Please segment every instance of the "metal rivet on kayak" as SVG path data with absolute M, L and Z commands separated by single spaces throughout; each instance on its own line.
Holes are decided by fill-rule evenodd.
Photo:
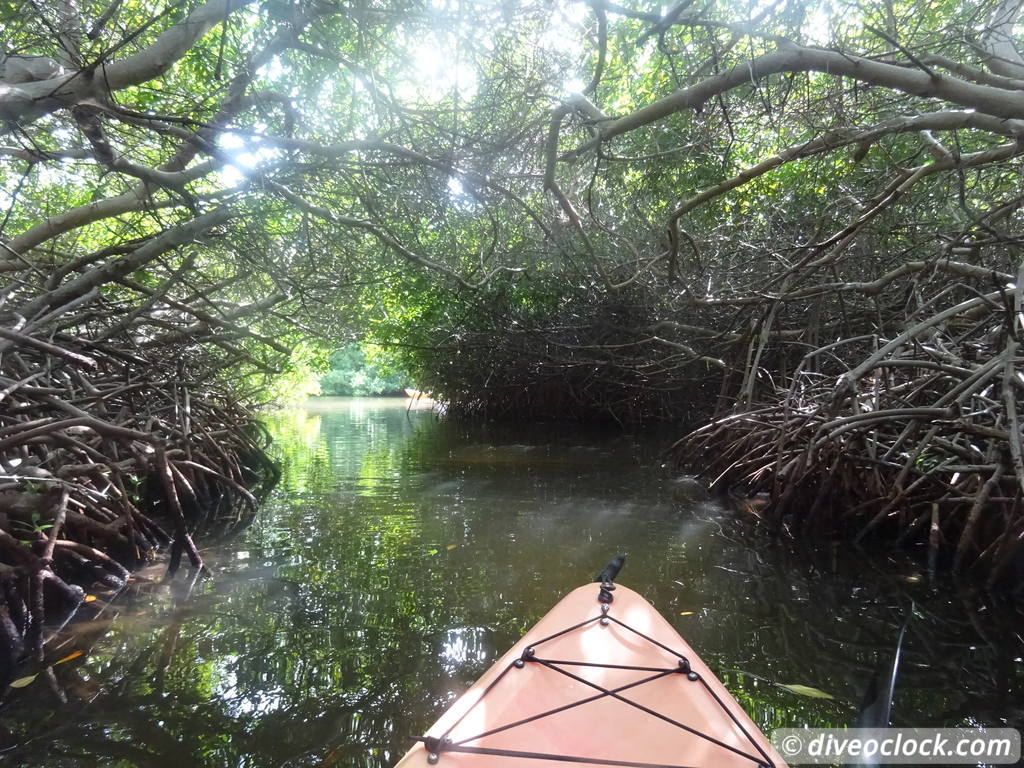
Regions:
M 604 614 L 608 612 L 610 607 L 607 603 L 603 603 L 601 606 L 601 610 Z
M 696 681 L 700 678 L 699 677 L 698 673 L 692 671 L 690 672 L 689 672 L 687 676 L 690 681 Z
M 610 620 L 606 617 L 604 617 L 600 619 L 600 624 L 603 625 L 608 625 Z
M 427 759 L 428 764 L 434 765 L 438 763 L 439 759 L 439 755 L 436 753 L 429 753 Z
M 516 659 L 513 663 L 513 665 L 517 668 L 521 669 L 525 666 L 525 662 L 521 659 Z
M 535 649 L 531 647 L 525 650 L 525 655 L 529 657 L 533 657 L 535 654 Z
M 684 658 L 679 660 L 678 664 L 680 673 L 691 673 L 690 662 Z

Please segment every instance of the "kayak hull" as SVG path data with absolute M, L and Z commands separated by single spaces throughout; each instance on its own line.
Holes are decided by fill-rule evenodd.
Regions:
M 672 627 L 641 595 L 617 584 L 605 613 L 598 599 L 600 584 L 583 585 L 566 596 L 452 705 L 395 767 L 408 768 L 436 765 L 458 768 L 519 768 L 562 768 L 568 764 L 735 768 L 785 768 L 785 762 L 716 677 Z

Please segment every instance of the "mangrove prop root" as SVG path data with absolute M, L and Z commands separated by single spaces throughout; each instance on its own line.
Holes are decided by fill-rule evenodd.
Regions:
M 153 559 L 159 549 L 170 545 L 172 572 L 183 553 L 196 573 L 208 573 L 194 541 L 204 530 L 234 527 L 251 520 L 258 500 L 252 490 L 274 480 L 273 467 L 263 452 L 265 445 L 247 407 L 235 401 L 228 385 L 219 385 L 237 358 L 189 334 L 195 320 L 185 311 L 162 318 L 163 326 L 178 324 L 181 330 L 164 345 L 144 345 L 132 340 L 144 336 L 146 316 L 110 304 L 94 291 L 70 298 L 58 288 L 49 290 L 27 269 L 0 311 L 0 684 L 27 654 L 42 659 L 45 623 L 76 609 L 93 583 L 114 591 L 126 585 L 131 569 Z
M 811 531 L 839 537 L 917 545 L 932 571 L 944 564 L 956 571 L 982 574 L 989 585 L 1014 574 L 1021 561 L 1024 524 L 1024 463 L 1018 401 L 1024 392 L 1018 336 L 1020 331 L 1022 276 L 1001 291 L 968 304 L 986 313 L 966 332 L 949 322 L 955 312 L 939 311 L 888 342 L 879 339 L 877 350 L 866 354 L 852 340 L 809 351 L 792 376 L 790 384 L 755 407 L 723 415 L 686 435 L 670 449 L 677 464 L 700 464 L 712 487 L 763 495 L 768 501 L 758 512 L 758 519 L 797 536 Z

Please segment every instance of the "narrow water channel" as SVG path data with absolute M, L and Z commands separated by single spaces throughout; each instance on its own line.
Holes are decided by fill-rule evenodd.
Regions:
M 668 435 L 640 437 L 568 427 L 478 427 L 449 424 L 427 411 L 406 412 L 404 401 L 325 399 L 269 417 L 285 475 L 248 531 L 205 549 L 217 578 L 190 586 L 182 578 L 167 586 L 145 572 L 94 621 L 75 626 L 65 661 L 2 699 L 0 762 L 21 766 L 218 766 L 389 766 L 445 708 L 564 593 L 588 579 L 617 551 L 629 556 L 620 580 L 645 595 L 693 645 L 765 731 L 782 726 L 853 724 L 872 677 L 888 671 L 902 625 L 907 623 L 893 709 L 894 725 L 1022 725 L 1023 620 L 1014 605 L 949 585 L 931 585 L 909 560 L 873 559 L 842 545 L 800 550 L 770 542 L 734 523 L 732 515 L 685 478 L 674 477 L 657 466 Z M 811 688 L 799 694 L 783 685 Z

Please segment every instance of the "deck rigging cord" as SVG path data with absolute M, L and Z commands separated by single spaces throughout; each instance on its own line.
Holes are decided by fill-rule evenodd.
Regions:
M 599 590 L 597 600 L 601 610 L 597 615 L 538 640 L 524 650 L 520 657 L 511 661 L 485 689 L 467 710 L 438 737 L 417 737 L 428 752 L 428 763 L 434 766 L 445 752 L 546 760 L 570 763 L 635 768 L 697 768 L 692 765 L 656 763 L 544 753 L 531 751 L 471 746 L 471 742 L 607 697 L 613 698 L 751 761 L 752 768 L 777 768 L 772 760 L 700 674 L 691 669 L 689 660 L 678 652 L 611 615 L 615 586 L 613 581 L 624 563 L 624 555 L 615 557 L 598 575 Z M 538 664 L 599 692 L 567 704 L 457 740 L 448 736 L 512 670 L 522 669 L 528 664 Z M 754 749 L 756 755 L 733 746 L 623 696 L 623 692 L 672 675 L 684 675 L 688 683 L 700 683 Z M 585 661 L 546 659 L 537 655 L 538 646 L 562 636 L 589 626 L 596 622 L 604 626 L 615 624 L 675 656 L 678 663 L 673 667 L 636 666 Z M 653 673 L 643 678 L 614 688 L 607 688 L 571 672 L 564 667 L 591 667 Z

